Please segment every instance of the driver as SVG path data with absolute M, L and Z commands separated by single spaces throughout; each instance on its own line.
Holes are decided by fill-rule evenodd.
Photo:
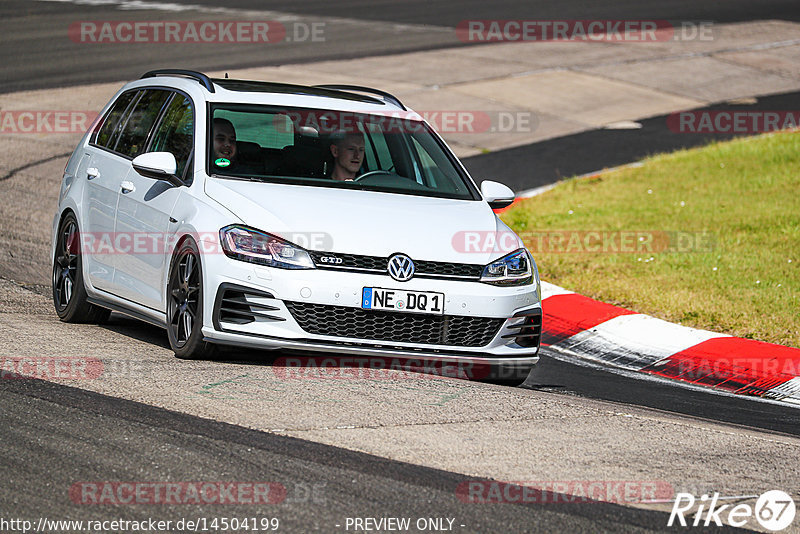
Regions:
M 364 135 L 360 132 L 349 132 L 333 140 L 330 149 L 334 159 L 333 169 L 331 175 L 332 180 L 345 181 L 351 181 L 355 178 L 361 167 L 364 159 L 365 149 Z

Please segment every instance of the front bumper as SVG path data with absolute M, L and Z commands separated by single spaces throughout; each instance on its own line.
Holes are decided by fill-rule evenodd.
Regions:
M 520 337 L 520 333 L 533 333 L 533 328 L 519 326 L 541 318 L 541 304 L 534 285 L 515 287 L 498 287 L 477 282 L 415 278 L 408 282 L 396 282 L 388 276 L 316 269 L 312 270 L 286 270 L 258 266 L 230 259 L 222 255 L 206 256 L 205 274 L 204 337 L 211 342 L 265 349 L 286 349 L 377 357 L 422 358 L 473 363 L 477 365 L 495 365 L 521 372 L 529 370 L 538 362 L 539 336 Z M 488 320 L 497 325 L 496 333 L 482 338 L 489 341 L 462 345 L 450 335 L 448 343 L 417 343 L 404 341 L 402 335 L 380 340 L 370 336 L 368 330 L 359 337 L 317 334 L 303 329 L 286 303 L 316 304 L 321 307 L 365 313 L 360 311 L 361 296 L 364 286 L 445 293 L 444 315 L 456 319 L 472 318 L 472 323 Z M 398 312 L 404 318 L 414 314 Z

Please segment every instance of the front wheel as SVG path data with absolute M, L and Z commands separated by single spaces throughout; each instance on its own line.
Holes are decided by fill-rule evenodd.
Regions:
M 203 340 L 202 330 L 203 320 L 203 277 L 199 250 L 193 239 L 189 238 L 182 242 L 172 259 L 167 287 L 167 329 L 170 346 L 178 358 L 187 359 L 201 359 L 211 357 L 215 351 L 215 346 Z
M 108 320 L 111 311 L 89 303 L 83 279 L 82 258 L 77 220 L 74 214 L 68 213 L 63 219 L 59 227 L 53 261 L 52 286 L 54 306 L 57 314 L 62 321 L 72 323 L 103 323 Z

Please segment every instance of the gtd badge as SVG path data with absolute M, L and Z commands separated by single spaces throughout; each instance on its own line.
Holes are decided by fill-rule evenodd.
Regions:
M 390 257 L 388 261 L 388 265 L 387 269 L 390 276 L 397 281 L 408 281 L 414 276 L 415 268 L 413 261 L 407 256 L 403 254 L 395 254 Z
M 322 263 L 338 265 L 343 263 L 343 259 L 333 256 L 323 256 L 320 260 Z

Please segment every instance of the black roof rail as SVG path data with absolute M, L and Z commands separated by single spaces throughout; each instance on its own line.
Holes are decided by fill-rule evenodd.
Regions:
M 354 85 L 325 84 L 323 85 L 315 85 L 311 87 L 331 90 L 352 91 L 358 91 L 381 96 L 386 100 L 396 105 L 406 112 L 408 110 L 397 97 L 387 92 L 367 87 Z
M 215 91 L 212 80 L 206 75 L 196 71 L 181 69 L 161 69 L 149 71 L 142 75 L 140 79 L 161 76 L 183 76 L 195 79 L 209 91 L 209 92 L 214 93 Z

